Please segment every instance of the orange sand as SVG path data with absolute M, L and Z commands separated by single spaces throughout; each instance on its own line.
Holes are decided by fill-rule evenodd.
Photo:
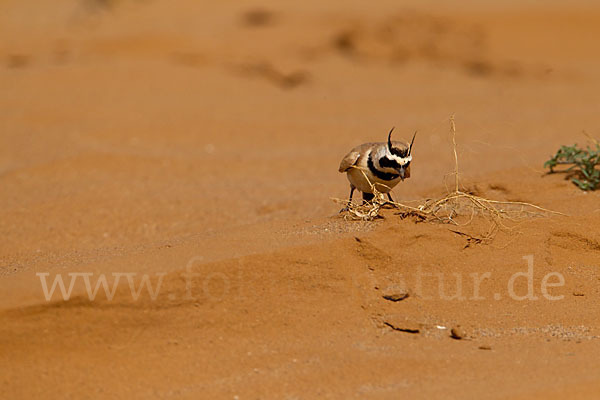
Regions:
M 495 398 L 593 398 L 600 391 L 600 232 L 599 193 L 583 193 L 561 175 L 545 175 L 542 164 L 560 145 L 586 141 L 582 131 L 599 138 L 600 51 L 600 7 L 594 2 L 489 2 L 382 1 L 370 4 L 357 1 L 249 1 L 5 0 L 0 3 L 0 234 L 0 397 L 8 399 L 49 398 L 208 398 Z M 466 227 L 419 223 L 386 210 L 384 220 L 369 223 L 343 221 L 332 198 L 347 197 L 348 182 L 336 169 L 342 156 L 357 143 L 382 140 L 393 125 L 400 140 L 418 129 L 410 178 L 393 191 L 398 201 L 440 196 L 452 182 L 453 158 L 447 120 L 454 113 L 457 121 L 461 181 L 467 190 L 492 199 L 529 202 L 570 215 L 527 220 L 487 245 L 472 245 L 449 229 L 476 235 L 486 224 L 478 219 Z M 133 301 L 124 276 L 112 301 L 102 294 L 90 302 L 81 276 L 69 301 L 45 300 L 38 273 L 63 276 L 75 272 L 112 277 L 114 273 L 148 274 L 153 284 L 165 273 L 155 301 L 145 291 Z M 532 255 L 534 300 L 511 300 L 507 285 L 513 273 L 527 271 L 526 256 Z M 564 285 L 550 288 L 547 295 L 564 297 L 549 301 L 542 293 L 542 278 L 553 271 L 564 276 Z M 410 293 L 403 301 L 391 302 L 381 296 L 398 290 Z M 464 299 L 445 299 L 455 288 L 461 278 Z M 475 297 L 473 278 L 490 273 Z M 519 278 L 514 289 L 520 296 L 527 291 L 526 278 Z M 450 328 L 460 326 L 464 340 L 450 339 Z

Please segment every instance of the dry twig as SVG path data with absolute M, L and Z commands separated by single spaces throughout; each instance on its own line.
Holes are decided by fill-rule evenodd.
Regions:
M 356 220 L 372 220 L 381 217 L 379 213 L 385 204 L 390 204 L 401 210 L 397 213 L 401 218 L 414 217 L 419 221 L 447 223 L 459 226 L 465 226 L 470 224 L 476 216 L 481 216 L 490 222 L 490 227 L 480 238 L 469 235 L 469 245 L 490 242 L 498 231 L 512 229 L 506 223 L 507 221 L 517 222 L 526 218 L 547 216 L 552 214 L 563 215 L 564 214 L 525 202 L 491 200 L 461 191 L 460 186 L 455 123 L 453 115 L 450 119 L 450 132 L 452 136 L 453 149 L 455 164 L 454 170 L 455 180 L 455 189 L 440 199 L 427 199 L 416 206 L 412 206 L 397 202 L 388 202 L 370 181 L 371 187 L 375 196 L 373 200 L 362 205 L 350 204 L 344 218 Z M 339 203 L 348 204 L 347 200 L 333 199 Z M 368 181 L 366 174 L 362 171 L 365 177 Z M 461 234 L 457 231 L 453 232 Z

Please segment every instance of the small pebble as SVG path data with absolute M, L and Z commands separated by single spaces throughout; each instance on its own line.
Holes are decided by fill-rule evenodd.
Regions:
M 409 295 L 407 292 L 399 291 L 397 292 L 391 292 L 387 293 L 382 296 L 385 299 L 393 302 L 397 302 L 405 299 L 409 297 Z
M 460 326 L 456 326 L 452 328 L 450 332 L 450 337 L 457 340 L 461 340 L 462 339 L 466 336 L 464 332 Z

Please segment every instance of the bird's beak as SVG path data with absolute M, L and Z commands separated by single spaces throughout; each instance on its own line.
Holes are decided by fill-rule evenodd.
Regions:
M 405 178 L 405 172 L 406 172 L 405 168 L 400 168 L 397 170 L 400 175 L 401 179 L 404 180 Z

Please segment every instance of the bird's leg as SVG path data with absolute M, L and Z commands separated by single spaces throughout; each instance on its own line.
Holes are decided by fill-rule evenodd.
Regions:
M 387 193 L 389 201 L 386 201 L 384 205 L 385 206 L 393 208 L 398 208 L 398 207 L 395 203 L 393 198 L 392 200 L 392 196 L 389 192 Z
M 397 208 L 397 206 L 393 203 L 395 203 L 390 193 L 388 191 L 387 196 L 389 200 L 389 204 L 393 207 L 391 208 Z
M 372 201 L 375 196 L 373 193 L 371 193 L 363 192 L 362 196 L 363 198 L 363 202 L 366 203 L 370 201 Z
M 351 184 L 351 188 L 348 202 L 346 207 L 342 208 L 339 213 L 341 213 L 345 211 L 348 211 L 350 206 L 352 202 L 353 193 L 355 189 L 356 188 L 352 185 Z

